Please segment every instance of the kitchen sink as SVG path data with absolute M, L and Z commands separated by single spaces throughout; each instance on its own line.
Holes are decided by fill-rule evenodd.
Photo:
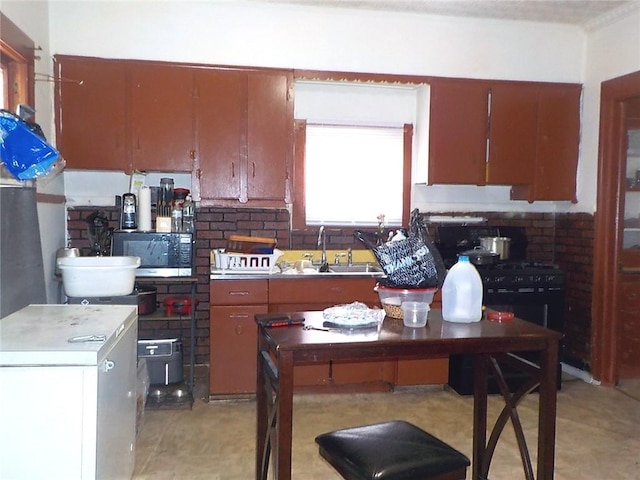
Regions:
M 352 274 L 373 274 L 382 276 L 384 273 L 381 267 L 372 263 L 355 263 L 350 265 L 346 264 L 334 265 L 329 265 L 329 273 Z

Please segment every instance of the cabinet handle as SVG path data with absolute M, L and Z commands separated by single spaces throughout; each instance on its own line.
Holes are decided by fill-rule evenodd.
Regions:
M 231 164 L 231 174 L 232 178 L 235 178 L 235 164 L 233 161 Z
M 229 294 L 229 296 L 245 296 L 249 295 L 249 292 L 247 291 L 230 291 Z
M 246 319 L 250 316 L 247 314 L 241 314 L 238 313 L 234 314 L 230 314 L 229 317 L 233 319 Z
M 252 162 L 252 177 L 255 178 L 256 176 L 256 166 L 255 162 Z
M 242 325 L 237 325 L 235 330 L 237 335 L 242 335 L 243 331 Z

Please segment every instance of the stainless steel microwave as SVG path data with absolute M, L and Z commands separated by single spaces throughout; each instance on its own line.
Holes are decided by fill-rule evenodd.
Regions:
M 140 266 L 136 271 L 136 277 L 178 277 L 193 276 L 193 256 L 194 252 L 193 243 L 193 237 L 191 233 L 167 233 L 114 231 L 112 238 L 111 255 L 116 256 L 138 256 L 141 260 Z

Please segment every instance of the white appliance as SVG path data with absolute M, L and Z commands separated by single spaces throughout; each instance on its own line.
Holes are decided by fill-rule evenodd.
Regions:
M 124 305 L 30 305 L 0 320 L 0 479 L 98 479 L 102 480 L 131 478 L 135 463 L 137 307 Z

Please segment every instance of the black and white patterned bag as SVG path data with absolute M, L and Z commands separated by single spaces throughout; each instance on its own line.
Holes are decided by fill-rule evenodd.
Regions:
M 394 288 L 428 288 L 441 287 L 446 275 L 446 269 L 443 261 L 424 225 L 417 209 L 412 212 L 407 238 L 401 240 L 381 242 L 377 234 L 358 230 L 354 234 L 364 245 L 372 251 L 387 277 L 379 282 L 386 286 Z

